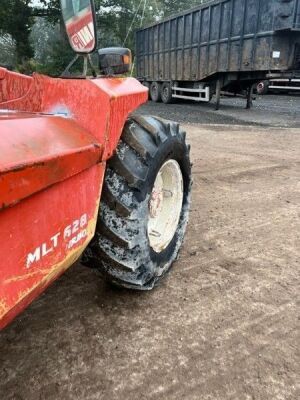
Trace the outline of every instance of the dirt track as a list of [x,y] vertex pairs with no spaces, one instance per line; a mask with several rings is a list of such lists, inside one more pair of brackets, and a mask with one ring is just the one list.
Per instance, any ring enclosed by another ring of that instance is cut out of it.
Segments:
[[[299,400],[299,324],[299,300],[300,224],[299,218],[300,188],[300,129],[265,128],[254,126],[241,126],[200,125],[196,122],[186,127],[192,148],[194,183],[191,216],[185,244],[172,271],[157,289],[149,293],[134,293],[110,288],[97,278],[95,273],[78,264],[71,269],[9,327],[0,336],[0,398],[7,400],[56,399],[109,400],[171,399],[200,400]],[[162,113],[162,106],[156,108]]]

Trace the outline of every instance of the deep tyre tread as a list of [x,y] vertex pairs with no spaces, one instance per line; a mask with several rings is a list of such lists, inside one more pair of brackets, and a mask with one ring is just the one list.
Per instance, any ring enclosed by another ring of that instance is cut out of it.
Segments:
[[[185,132],[180,131],[179,124],[154,117],[143,117],[134,115],[128,119],[119,144],[115,154],[108,163],[95,236],[84,254],[83,259],[84,264],[98,269],[105,278],[115,285],[133,289],[150,290],[170,268],[177,255],[182,243],[187,223],[190,204],[191,181],[191,166]],[[177,230],[171,242],[161,253],[157,253],[150,247],[147,230],[149,207],[149,199],[157,173],[161,167],[168,159],[175,159],[179,164],[183,175],[184,191],[183,204]]]

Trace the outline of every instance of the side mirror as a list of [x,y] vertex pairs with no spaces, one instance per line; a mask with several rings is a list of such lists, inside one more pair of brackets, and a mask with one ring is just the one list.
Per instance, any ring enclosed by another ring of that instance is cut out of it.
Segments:
[[97,43],[97,38],[94,3],[93,0],[60,0],[61,4],[62,15],[71,47],[76,53],[85,54],[91,53],[95,50]]
[[101,73],[107,75],[115,75],[128,73],[131,69],[132,61],[132,55],[130,50],[125,48],[117,48],[111,47],[113,48],[106,48],[98,50],[99,58],[99,68]]

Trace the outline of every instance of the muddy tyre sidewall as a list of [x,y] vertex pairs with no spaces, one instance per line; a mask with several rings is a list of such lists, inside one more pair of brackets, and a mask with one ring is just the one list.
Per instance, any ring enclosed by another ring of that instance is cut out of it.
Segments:
[[[179,130],[178,124],[153,117],[142,117],[138,116],[128,119],[115,155],[108,163],[104,184],[96,233],[83,258],[84,264],[97,268],[108,281],[118,286],[141,290],[148,290],[153,288],[171,267],[178,254],[180,248],[182,244],[188,220],[192,184],[189,152],[190,148],[186,143],[185,133]],[[175,160],[179,166],[182,177],[183,189],[182,205],[176,230],[173,237],[162,251],[156,252],[151,246],[148,234],[149,211],[149,202],[155,181],[162,166],[169,160]]]
[[[148,242],[148,250],[153,261],[159,265],[167,265],[165,269],[168,270],[170,260],[173,259],[174,252],[176,252],[176,246],[180,241],[180,246],[182,241],[184,232],[182,232],[187,222],[190,197],[191,169],[188,155],[186,153],[187,149],[182,143],[175,139],[169,141],[166,145],[162,147],[158,156],[156,168],[151,171],[151,175],[149,177],[149,185],[147,195],[151,193],[158,171],[165,162],[169,160],[174,160],[178,162],[183,176],[183,200],[179,223],[176,231],[169,245],[164,250],[159,253],[155,252]],[[161,274],[165,272],[163,266],[159,272]]]

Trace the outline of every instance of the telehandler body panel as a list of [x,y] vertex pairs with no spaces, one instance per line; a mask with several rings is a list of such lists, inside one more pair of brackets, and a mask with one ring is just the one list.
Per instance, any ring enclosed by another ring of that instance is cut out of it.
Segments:
[[147,99],[147,89],[134,79],[128,78],[70,79],[59,79],[38,75],[28,77],[0,68],[0,152],[0,329],[4,327],[55,279],[77,260],[94,235],[95,231],[106,162],[113,155],[128,115]]

